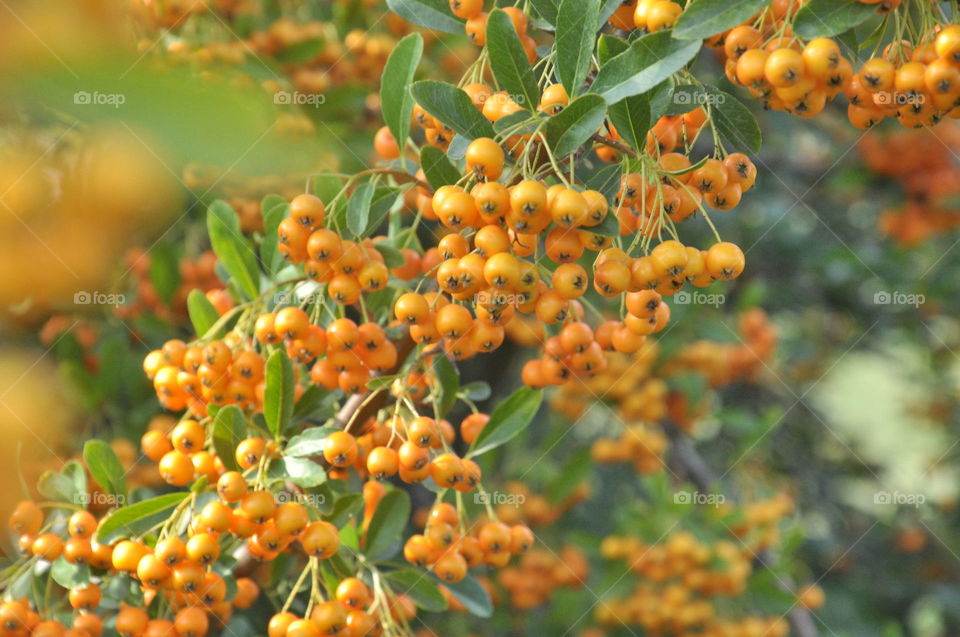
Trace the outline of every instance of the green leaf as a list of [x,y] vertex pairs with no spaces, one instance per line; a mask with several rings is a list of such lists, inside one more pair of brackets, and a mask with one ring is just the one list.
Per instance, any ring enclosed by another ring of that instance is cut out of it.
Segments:
[[707,93],[711,96],[713,121],[720,136],[729,144],[741,150],[748,150],[754,153],[759,152],[762,142],[760,126],[756,118],[748,108],[731,95],[714,88],[710,88]]
[[481,430],[469,451],[468,456],[473,457],[487,452],[511,440],[528,426],[536,414],[540,406],[543,392],[529,387],[523,387],[517,390],[495,408],[488,422]]
[[557,504],[563,501],[588,475],[592,466],[591,450],[589,446],[584,446],[575,453],[565,464],[559,476],[550,484],[547,495],[551,503]]
[[297,456],[301,457],[321,455],[325,445],[325,439],[336,430],[332,427],[322,426],[320,427],[311,427],[306,429],[300,434],[291,438],[287,443],[284,449],[284,455],[289,456]]
[[388,8],[401,17],[408,21],[431,30],[460,35],[464,34],[464,23],[455,18],[450,12],[447,0],[387,0]]
[[254,251],[243,238],[236,213],[225,201],[217,200],[207,210],[207,227],[213,249],[224,268],[248,299],[256,299],[259,289],[259,272]]
[[794,24],[794,31],[798,36],[809,39],[820,37],[827,37],[839,34],[864,22],[876,14],[876,6],[862,3],[857,0],[811,0],[796,13]]
[[117,509],[109,514],[100,522],[95,535],[96,541],[102,544],[111,544],[121,539],[142,534],[167,518],[170,512],[188,496],[189,492],[183,491],[160,496]]
[[618,102],[624,98],[646,92],[681,69],[695,57],[701,48],[700,41],[686,41],[673,39],[668,31],[660,31],[638,38],[628,49],[608,60],[600,69],[590,91],[603,96],[609,104]]
[[371,205],[375,189],[373,185],[369,183],[363,183],[350,195],[347,212],[347,224],[348,228],[353,235],[357,237],[361,237],[367,228],[370,218]]
[[635,149],[644,149],[646,145],[646,137],[651,125],[651,119],[649,98],[642,94],[628,97],[609,107],[609,116],[619,135]]
[[620,235],[620,224],[616,214],[608,213],[602,222],[596,226],[585,228],[583,229],[587,231],[598,235],[610,237],[616,237]]
[[284,351],[278,350],[270,355],[266,366],[264,402],[263,414],[269,429],[275,436],[279,435],[291,421],[293,412],[295,383],[291,362]]
[[362,494],[356,493],[352,493],[338,498],[334,504],[331,513],[326,516],[327,520],[338,527],[343,527],[361,514],[365,506]]
[[71,504],[80,504],[82,497],[86,495],[85,490],[81,492],[76,489],[73,481],[67,476],[60,472],[47,470],[39,478],[37,484],[37,489],[39,493],[49,500],[55,502],[61,502]]
[[294,422],[301,422],[305,420],[316,419],[323,419],[333,415],[333,409],[337,396],[336,392],[332,392],[315,385],[310,385],[302,394],[300,398],[295,405],[293,417]]
[[558,15],[558,8],[559,0],[530,0],[530,3],[543,20],[551,26],[555,25],[557,23]]
[[423,37],[418,33],[411,33],[399,41],[391,53],[384,68],[381,81],[380,100],[383,117],[400,148],[404,148],[409,132],[414,100],[409,93],[409,87],[412,82],[423,51]]
[[622,53],[628,49],[630,45],[627,41],[619,37],[607,34],[602,34],[599,39],[597,48],[598,60],[601,65],[605,64],[610,59]]
[[532,111],[536,110],[540,99],[537,79],[510,16],[502,10],[496,9],[488,15],[486,39],[491,69],[501,89],[506,91],[515,102],[526,109]]
[[393,246],[390,240],[382,239],[374,242],[375,249],[383,256],[385,265],[389,268],[401,267],[405,262],[403,254]]
[[383,559],[389,557],[389,553],[399,541],[409,519],[411,507],[409,496],[405,491],[393,490],[385,494],[378,505],[367,529],[364,552],[371,560]]
[[236,449],[240,442],[246,438],[247,430],[246,421],[243,413],[235,404],[221,408],[214,417],[213,440],[214,449],[228,470],[239,470],[235,456]]
[[90,581],[90,571],[89,566],[85,564],[79,565],[73,564],[60,557],[52,563],[50,574],[54,581],[62,587],[66,589],[71,589],[83,586]]
[[412,95],[417,103],[432,116],[468,140],[472,140],[481,137],[494,137],[494,132],[491,124],[473,104],[469,96],[462,90],[448,83],[427,80],[414,83],[411,88]]
[[[486,590],[473,576],[468,574],[462,581],[452,584],[442,583],[447,589],[464,607],[468,612],[477,617],[488,618],[493,614],[493,604]],[[440,580],[434,576],[437,582]]]
[[263,218],[264,236],[261,242],[259,255],[261,261],[269,274],[274,276],[284,263],[283,258],[278,249],[278,227],[282,220],[289,215],[289,206],[285,200],[268,208],[261,207],[261,213]]
[[555,45],[556,55],[556,72],[569,96],[573,97],[580,92],[590,67],[598,25],[601,0],[561,0],[558,13]]
[[459,374],[447,356],[441,353],[433,357],[433,369],[439,384],[438,391],[435,399],[438,412],[441,417],[445,416],[450,410],[456,402],[457,394],[460,388],[459,381]]
[[125,471],[119,459],[109,444],[102,440],[92,439],[86,442],[83,449],[83,457],[85,465],[93,478],[104,490],[113,495],[125,497],[126,491]]
[[164,301],[169,303],[180,284],[179,260],[173,249],[172,244],[162,243],[152,249],[150,253],[149,276],[157,295]]
[[461,387],[461,393],[468,399],[475,402],[478,402],[486,400],[491,396],[491,387],[486,381],[473,381]]
[[461,177],[460,171],[450,162],[442,151],[432,146],[426,145],[421,149],[420,160],[421,166],[431,187],[435,190],[445,185],[455,184]]
[[213,305],[199,289],[192,289],[188,295],[187,300],[187,307],[189,316],[195,332],[199,336],[206,334],[209,330],[217,321],[220,317]]
[[723,32],[745,22],[766,6],[770,4],[769,0],[738,0],[734,2],[727,0],[693,0],[680,15],[673,28],[673,37],[682,40],[701,40]]
[[405,568],[386,573],[386,577],[394,586],[394,593],[408,595],[417,606],[429,612],[441,612],[447,609],[448,604],[435,582],[428,571],[411,568]]
[[551,117],[545,127],[547,142],[558,159],[566,156],[575,151],[599,130],[606,116],[607,105],[603,98],[594,94],[586,94],[574,100],[558,114]]
[[305,458],[293,457],[283,457],[283,464],[286,474],[293,483],[299,486],[308,488],[317,486],[323,483],[326,479],[326,473],[322,466],[317,463]]

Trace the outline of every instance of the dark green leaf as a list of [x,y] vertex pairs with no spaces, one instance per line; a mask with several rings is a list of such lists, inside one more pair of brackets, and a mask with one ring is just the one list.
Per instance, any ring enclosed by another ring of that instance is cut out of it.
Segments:
[[762,9],[770,4],[769,0],[738,0],[734,2],[727,0],[693,0],[680,15],[673,29],[673,37],[684,40],[701,40],[723,32],[745,22]]
[[760,128],[756,118],[748,108],[731,95],[717,89],[708,89],[711,97],[713,120],[719,134],[726,142],[740,150],[747,150],[755,153],[759,152],[762,141]]
[[456,396],[459,389],[459,374],[450,361],[445,355],[441,354],[433,357],[433,369],[439,384],[435,399],[438,412],[441,417],[445,416],[450,410],[456,402]]
[[797,35],[806,38],[827,37],[839,34],[860,24],[876,14],[876,5],[865,4],[855,0],[812,0],[797,11],[793,27]]
[[454,584],[442,583],[449,591],[465,608],[468,612],[477,617],[488,618],[493,614],[493,604],[486,590],[473,576],[468,574],[464,579]]
[[574,152],[594,134],[599,130],[606,116],[607,105],[603,98],[594,94],[586,94],[574,100],[558,114],[551,117],[545,128],[547,142],[558,159],[562,158]]
[[517,390],[497,406],[471,446],[468,456],[473,457],[487,452],[511,440],[528,426],[539,409],[542,398],[542,390],[535,389],[528,387],[523,387]]
[[607,34],[602,34],[599,39],[598,44],[598,62],[602,65],[612,58],[622,53],[628,49],[630,45],[627,41],[619,37]]
[[385,265],[389,268],[394,268],[402,266],[405,262],[403,254],[393,246],[390,240],[379,240],[374,242],[374,246],[384,259]]
[[247,437],[247,427],[243,412],[237,406],[231,405],[220,409],[214,418],[213,441],[214,449],[228,470],[239,470],[235,457],[236,449],[240,442]]
[[616,214],[610,211],[601,223],[596,226],[585,228],[584,229],[595,234],[603,236],[612,237],[620,236],[620,224]]
[[394,586],[394,593],[408,595],[417,606],[429,612],[441,612],[447,609],[447,602],[429,572],[412,568],[404,568],[387,573],[386,577]]
[[221,200],[217,200],[208,208],[207,219],[207,227],[213,249],[224,268],[240,289],[249,299],[257,298],[259,289],[259,272],[254,251],[244,238],[240,230],[238,217],[230,205]]
[[83,456],[85,465],[93,478],[105,491],[115,496],[125,497],[126,491],[125,471],[116,454],[107,442],[97,439],[91,439],[86,442],[83,449]]
[[700,41],[686,41],[673,39],[668,31],[660,31],[639,38],[625,51],[608,60],[601,68],[590,90],[603,96],[610,105],[627,97],[646,92],[681,69],[695,57],[701,48]]
[[475,402],[480,402],[488,399],[491,395],[491,387],[486,381],[473,381],[461,387],[461,393],[468,399]]
[[465,92],[450,84],[436,81],[421,81],[413,84],[411,91],[416,102],[431,115],[470,141],[480,137],[493,137],[494,133],[491,124],[479,111]]
[[270,431],[275,435],[279,435],[290,422],[293,415],[295,383],[291,362],[284,351],[277,349],[269,358],[266,366],[265,379],[265,386],[263,414]]
[[327,520],[338,527],[343,527],[361,514],[364,508],[364,502],[362,494],[356,493],[352,493],[338,498],[334,504],[331,513],[326,516]]
[[381,81],[380,100],[383,117],[400,148],[404,148],[409,131],[414,99],[410,96],[409,88],[423,51],[423,39],[419,33],[411,33],[403,38],[395,47],[391,53],[384,68]]
[[646,136],[651,124],[649,98],[644,94],[627,97],[609,107],[609,117],[621,137],[635,149],[643,149],[646,145]]
[[336,392],[330,392],[325,389],[315,385],[310,385],[303,393],[297,402],[294,411],[293,418],[294,422],[301,422],[305,420],[316,419],[323,419],[333,415],[333,409],[337,396]]
[[107,515],[99,524],[95,536],[96,541],[102,544],[111,544],[121,539],[142,534],[167,518],[172,510],[190,494],[184,491],[164,495],[130,505],[116,510]]
[[389,552],[399,541],[409,518],[411,507],[409,496],[405,491],[393,490],[385,494],[379,503],[367,529],[364,552],[372,560],[383,559],[389,557]]
[[169,303],[180,284],[179,260],[171,244],[167,243],[160,243],[150,251],[149,275],[154,288],[160,298],[164,301]]
[[588,475],[592,466],[591,450],[588,445],[578,450],[565,464],[560,474],[550,485],[548,492],[548,499],[555,504],[561,503]]
[[570,97],[579,94],[590,67],[598,25],[601,0],[561,0],[558,13],[555,48],[556,52],[556,72]]
[[358,186],[350,196],[347,211],[347,226],[351,233],[356,237],[361,237],[366,230],[370,220],[371,205],[375,189],[373,185],[369,183],[365,183]]
[[426,145],[421,149],[420,161],[425,175],[430,186],[435,190],[445,185],[455,184],[461,177],[460,172],[447,158],[442,151],[432,146]]
[[450,12],[447,0],[387,0],[387,4],[390,10],[406,20],[429,29],[459,35],[464,34],[464,24],[453,16]]
[[215,324],[220,317],[213,305],[199,289],[192,289],[188,295],[187,300],[187,307],[189,316],[195,332],[199,336],[206,334],[209,329]]
[[559,0],[530,0],[532,5],[541,18],[551,26],[555,25],[557,21]]
[[536,109],[539,103],[539,91],[537,80],[510,16],[504,11],[498,9],[491,12],[488,17],[486,39],[491,69],[501,89],[506,91],[515,102],[526,109],[532,111]]

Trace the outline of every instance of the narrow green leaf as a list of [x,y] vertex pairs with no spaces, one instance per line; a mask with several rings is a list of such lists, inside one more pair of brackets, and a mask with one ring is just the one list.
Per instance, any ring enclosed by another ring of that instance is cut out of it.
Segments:
[[363,183],[350,195],[347,211],[347,226],[351,233],[356,237],[361,237],[367,228],[370,218],[371,205],[375,189],[373,185],[369,183]]
[[646,92],[681,69],[695,57],[701,48],[701,41],[686,41],[673,39],[668,31],[660,31],[638,38],[628,49],[608,60],[601,68],[590,90],[603,96],[609,104],[618,102],[624,98]]
[[187,491],[183,491],[160,496],[117,509],[109,514],[100,522],[95,535],[96,541],[102,544],[111,544],[121,539],[142,534],[157,524],[163,522],[174,508],[190,495]]
[[502,10],[498,9],[491,12],[488,17],[486,38],[489,55],[490,66],[501,89],[506,91],[515,102],[526,109],[532,111],[536,110],[540,99],[537,79],[510,16]]
[[307,428],[300,434],[291,438],[287,443],[284,449],[284,455],[289,456],[298,456],[302,457],[315,456],[322,454],[328,436],[336,430],[332,427],[324,426]]
[[97,439],[91,439],[86,442],[83,449],[83,458],[89,472],[99,486],[109,493],[115,496],[125,497],[126,491],[125,471],[116,454],[107,442]]
[[280,349],[270,355],[266,366],[264,402],[263,414],[269,429],[277,437],[291,421],[294,405],[294,379],[292,365],[285,352]]
[[383,118],[400,147],[404,148],[409,133],[413,104],[413,99],[408,91],[423,52],[423,37],[418,33],[411,33],[399,41],[391,53],[384,68],[381,81],[380,100]]
[[464,24],[453,16],[450,12],[447,0],[387,0],[388,8],[401,17],[415,24],[432,30],[459,35],[464,34]]
[[558,13],[555,47],[556,53],[556,71],[568,95],[572,97],[579,94],[590,67],[598,25],[601,0],[561,0]]
[[199,336],[204,335],[217,321],[220,317],[213,305],[199,289],[192,289],[188,295],[187,300],[187,307],[189,316],[195,332]]
[[599,37],[597,50],[599,63],[602,65],[612,58],[622,53],[628,49],[630,45],[627,41],[619,37],[607,34],[603,34]]
[[240,289],[250,299],[256,298],[259,290],[259,272],[254,251],[243,237],[239,225],[239,221],[235,212],[225,201],[217,200],[207,210],[207,227],[213,249],[224,268]]
[[412,568],[405,568],[386,573],[386,577],[394,586],[394,593],[408,595],[417,606],[429,612],[441,612],[447,609],[448,604],[429,572]]
[[432,146],[426,145],[421,149],[420,160],[421,166],[431,187],[435,190],[445,185],[455,184],[461,177],[460,171],[453,165],[442,151]]
[[238,470],[239,468],[235,459],[236,449],[240,442],[246,438],[247,428],[245,418],[242,411],[235,405],[221,407],[214,418],[213,441],[214,449],[228,470]]
[[374,242],[375,249],[383,256],[385,265],[389,268],[401,267],[405,262],[403,254],[393,245],[391,241],[382,239]]
[[534,8],[537,14],[550,26],[555,25],[557,21],[559,0],[530,0],[530,3]]
[[443,353],[436,355],[433,359],[433,370],[439,383],[438,392],[435,398],[438,411],[441,417],[445,416],[450,410],[456,402],[457,394],[460,388],[459,381],[459,374],[449,359]]
[[693,0],[680,15],[673,28],[673,38],[685,40],[701,40],[723,32],[745,22],[765,7],[770,4],[769,0],[738,0],[734,2],[727,0]]
[[718,89],[710,88],[707,93],[711,96],[713,120],[719,134],[727,143],[741,150],[749,151],[754,153],[759,152],[762,142],[760,126],[755,116],[746,106],[731,95]]
[[470,448],[468,456],[473,457],[487,452],[511,440],[525,429],[533,419],[539,409],[542,398],[542,390],[535,389],[528,387],[523,387],[517,390],[495,408],[487,423],[480,432]]
[[310,385],[302,394],[295,406],[293,417],[294,422],[300,422],[313,419],[322,420],[333,415],[334,407],[337,397],[337,392],[332,392],[315,385]]
[[162,242],[152,249],[150,253],[149,276],[155,290],[159,297],[169,303],[180,284],[179,260],[171,244]]
[[619,135],[635,149],[644,149],[646,144],[646,136],[651,126],[650,106],[648,97],[644,94],[627,97],[609,107],[609,116]]
[[405,491],[393,490],[385,494],[378,505],[367,529],[364,552],[370,559],[375,560],[387,558],[392,548],[398,544],[409,518],[411,507],[409,495]]
[[856,0],[812,0],[799,9],[795,17],[794,26],[795,33],[799,36],[808,39],[833,36],[844,32],[864,22],[876,14],[877,10],[876,5],[865,4]]
[[356,518],[363,512],[364,506],[364,502],[362,494],[358,493],[352,493],[338,498],[334,504],[331,513],[326,516],[327,520],[338,527],[343,527]]
[[606,116],[607,105],[603,98],[594,94],[586,94],[574,100],[558,114],[551,117],[545,128],[547,142],[558,159],[562,158],[574,152],[594,134],[599,130]]
[[469,96],[462,90],[448,83],[426,80],[412,84],[411,91],[416,103],[438,120],[469,140],[481,137],[493,137],[494,133],[491,124],[474,105]]

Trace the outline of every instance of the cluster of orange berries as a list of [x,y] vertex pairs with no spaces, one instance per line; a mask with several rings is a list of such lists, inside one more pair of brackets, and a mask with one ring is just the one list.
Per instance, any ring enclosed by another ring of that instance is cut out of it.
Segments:
[[742,596],[753,570],[753,552],[729,539],[710,543],[699,540],[691,533],[682,530],[673,532],[661,542],[649,545],[635,537],[609,536],[601,544],[601,552],[606,559],[625,561],[638,580],[633,592],[625,598],[606,601],[597,608],[595,615],[601,625],[612,626],[624,624],[641,626],[648,632],[666,635],[708,634],[713,635],[788,635],[789,629],[786,619],[754,616],[732,619],[721,616],[720,608],[725,604],[717,598]]
[[960,225],[960,214],[951,209],[951,200],[960,194],[960,173],[954,164],[954,152],[960,149],[960,136],[955,125],[944,123],[935,132],[928,130],[906,130],[884,133],[872,132],[861,139],[858,148],[868,168],[878,176],[895,179],[903,190],[907,200],[902,207],[885,211],[878,220],[879,230],[907,246],[915,245],[931,237],[948,231]]
[[[268,622],[267,633],[268,637],[318,637],[322,635],[336,635],[348,637],[364,637],[380,634],[383,609],[372,611],[371,607],[374,601],[374,596],[367,585],[358,578],[349,577],[340,581],[334,592],[333,599],[317,603],[312,609],[308,617],[299,617],[290,611],[284,611],[274,614]],[[416,614],[416,607],[407,595],[398,595],[390,599],[390,604],[386,611],[396,620],[402,619],[406,621],[412,620]]]
[[[236,578],[236,593],[228,600],[228,587],[222,576],[205,568],[219,556],[220,545],[215,531],[197,531],[185,542],[176,537],[161,539],[153,549],[136,540],[124,540],[112,545],[99,544],[93,537],[98,527],[98,520],[87,510],[77,511],[70,516],[62,532],[45,531],[43,511],[32,501],[21,501],[10,516],[9,527],[18,536],[21,549],[39,559],[51,562],[61,557],[69,563],[112,573],[124,573],[139,580],[147,603],[161,594],[174,612],[173,620],[151,619],[145,609],[123,605],[114,618],[117,633],[123,637],[178,635],[182,637],[204,637],[210,626],[209,612],[222,624],[228,620],[234,608],[249,608],[259,595],[259,586],[248,578]],[[16,613],[20,607],[4,606],[0,611],[5,630],[12,634],[55,636],[99,637],[104,627],[104,617],[93,612],[99,608],[102,595],[101,586],[91,581],[70,590],[68,596],[70,604],[75,611],[71,630],[54,620],[42,622],[35,618],[33,623]]]
[[497,580],[507,593],[510,604],[516,609],[529,610],[547,603],[559,589],[575,589],[583,587],[589,576],[589,562],[585,554],[577,547],[568,544],[556,552],[543,549],[530,550],[521,558],[517,565],[504,568],[499,572]]
[[[449,0],[449,6],[452,13],[459,18],[466,20],[465,27],[465,33],[476,45],[482,47],[486,45],[488,12],[483,11],[484,0]],[[504,7],[503,9],[509,16],[531,63],[536,60],[536,42],[527,32],[529,25],[529,20],[526,14],[520,9],[516,7]]]
[[625,31],[640,29],[650,33],[673,27],[676,21],[683,12],[683,5],[667,0],[633,0],[629,2],[624,2],[608,19],[609,23],[616,28]]
[[495,567],[504,567],[514,555],[525,553],[533,544],[535,539],[530,529],[524,525],[509,526],[499,521],[476,520],[470,529],[464,529],[456,508],[447,503],[438,503],[430,511],[426,525],[422,534],[416,534],[407,539],[403,549],[405,559],[416,566],[429,567],[443,582],[454,583],[461,581],[467,574],[468,570],[484,564]]
[[114,313],[119,317],[125,319],[134,318],[148,311],[165,320],[181,319],[186,317],[186,299],[191,290],[197,289],[204,293],[217,312],[222,315],[233,307],[234,302],[216,273],[215,268],[217,260],[212,251],[206,251],[194,259],[184,257],[179,264],[179,284],[168,302],[161,298],[156,289],[151,278],[151,257],[143,248],[132,248],[127,251],[124,261],[135,281],[133,285],[135,292],[133,302],[117,306]]

